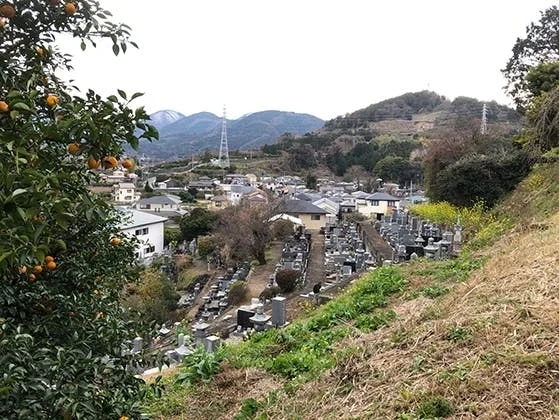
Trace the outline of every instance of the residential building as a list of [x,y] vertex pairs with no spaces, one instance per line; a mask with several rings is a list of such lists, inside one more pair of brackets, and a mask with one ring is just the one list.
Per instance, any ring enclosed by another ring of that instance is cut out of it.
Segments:
[[161,195],[157,196],[153,196],[148,198],[141,199],[137,201],[134,207],[137,209],[152,212],[170,212],[168,211],[176,212],[181,209],[181,198],[175,195]]
[[327,224],[334,224],[338,219],[340,215],[340,204],[328,198],[321,198],[311,203],[327,212],[326,213]]
[[132,209],[122,209],[125,215],[123,221],[120,225],[120,229],[122,234],[136,237],[139,241],[136,252],[136,257],[142,260],[153,257],[156,254],[161,253],[164,249],[164,224],[167,218]]
[[318,230],[325,227],[326,223],[326,211],[310,202],[301,200],[284,200],[279,207],[281,212],[300,219],[307,230]]
[[136,189],[135,185],[130,182],[126,183],[118,183],[113,185],[112,192],[112,200],[117,203],[122,204],[130,204],[135,202],[140,199],[141,194]]
[[369,218],[373,218],[380,220],[382,216],[385,216],[391,213],[393,208],[397,207],[400,200],[397,198],[385,192],[376,192],[371,194],[360,191],[357,191],[351,194],[355,199],[356,211]]

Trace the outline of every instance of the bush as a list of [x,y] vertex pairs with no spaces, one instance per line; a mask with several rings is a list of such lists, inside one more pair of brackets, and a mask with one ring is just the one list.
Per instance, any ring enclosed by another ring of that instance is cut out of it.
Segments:
[[294,225],[291,221],[285,220],[277,220],[273,223],[272,230],[272,234],[274,239],[279,240],[285,240],[294,233]]
[[452,415],[454,412],[454,407],[452,403],[443,397],[438,395],[426,398],[420,403],[418,411],[418,417],[422,419],[428,419],[443,418]]
[[301,274],[298,270],[288,269],[277,271],[276,276],[276,282],[283,293],[289,293],[294,291]]
[[215,249],[217,245],[215,239],[211,236],[203,236],[198,238],[198,245],[197,243],[198,251],[198,255],[202,258],[203,258],[211,254]]
[[128,297],[127,302],[130,309],[138,313],[141,321],[148,323],[151,321],[162,323],[168,320],[171,312],[177,308],[177,303],[180,296],[175,290],[174,283],[159,271],[151,270],[147,270],[142,274],[140,284],[132,289],[133,293]]
[[246,298],[248,294],[249,289],[248,288],[248,284],[244,281],[236,281],[231,284],[229,292],[228,297],[229,304],[234,305],[232,306],[238,305],[243,302]]
[[259,296],[259,299],[263,301],[268,300],[270,300],[275,297],[279,294],[281,293],[281,289],[277,286],[272,286],[274,287],[268,287],[263,290]]

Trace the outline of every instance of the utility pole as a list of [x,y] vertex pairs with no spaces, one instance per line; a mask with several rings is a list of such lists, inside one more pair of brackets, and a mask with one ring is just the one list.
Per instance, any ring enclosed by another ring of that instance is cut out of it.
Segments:
[[222,125],[221,137],[220,148],[219,152],[218,163],[221,168],[229,168],[230,164],[228,148],[227,134],[226,119],[226,109],[224,104],[223,112]]
[[483,104],[482,113],[482,118],[481,122],[480,131],[481,135],[483,135],[487,134],[487,105],[485,104]]

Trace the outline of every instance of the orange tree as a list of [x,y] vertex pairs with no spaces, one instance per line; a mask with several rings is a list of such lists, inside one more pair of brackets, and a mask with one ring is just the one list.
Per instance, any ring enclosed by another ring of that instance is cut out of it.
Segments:
[[132,336],[133,326],[126,322],[119,302],[122,285],[136,277],[133,241],[123,237],[118,239],[119,213],[90,193],[87,186],[96,178],[91,169],[101,165],[114,169],[125,144],[137,146],[138,136],[150,139],[157,137],[157,131],[145,122],[149,119],[143,108],[131,109],[128,103],[139,94],[129,97],[118,89],[116,95],[103,98],[90,90],[83,95],[56,76],[59,69],[71,70],[71,57],[55,47],[55,34],[67,33],[81,41],[83,49],[103,38],[109,40],[115,54],[126,51],[129,40],[129,27],[112,23],[97,1],[87,0],[65,3],[58,0],[0,0],[0,418],[54,419],[138,417],[141,381],[135,377],[138,360],[122,351],[121,344]]

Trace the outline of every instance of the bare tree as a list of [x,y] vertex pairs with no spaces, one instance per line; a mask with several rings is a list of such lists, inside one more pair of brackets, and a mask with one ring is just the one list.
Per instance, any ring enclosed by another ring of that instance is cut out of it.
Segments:
[[249,259],[255,259],[262,265],[266,264],[266,247],[273,237],[269,220],[273,214],[273,210],[271,206],[266,204],[250,206],[242,203],[240,205],[228,207],[220,212],[215,235],[222,250],[225,250],[227,255],[222,255],[227,261],[238,262]]

